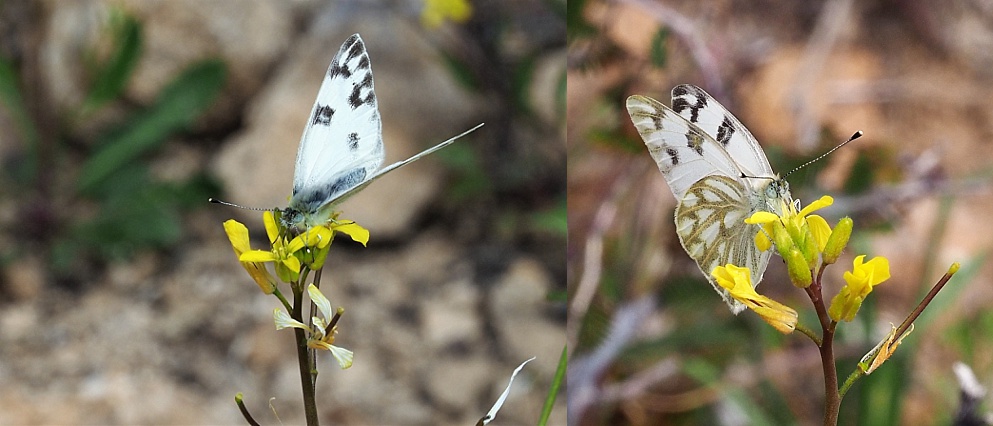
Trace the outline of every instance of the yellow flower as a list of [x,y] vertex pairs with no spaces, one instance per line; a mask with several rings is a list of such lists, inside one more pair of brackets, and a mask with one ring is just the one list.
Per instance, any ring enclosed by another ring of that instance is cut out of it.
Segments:
[[742,303],[783,334],[791,333],[795,328],[798,318],[797,312],[791,308],[755,292],[754,288],[751,282],[751,275],[748,268],[742,268],[729,264],[723,267],[715,267],[711,274],[723,288],[727,289],[732,297]]
[[298,236],[304,241],[305,250],[301,250],[296,252],[298,258],[312,270],[318,270],[322,268],[326,259],[330,246],[336,233],[340,232],[347,235],[353,240],[366,246],[369,239],[369,231],[352,221],[338,221],[333,219],[326,224],[309,228]]
[[777,221],[783,224],[785,230],[793,239],[797,247],[806,252],[808,231],[816,244],[815,249],[819,251],[823,251],[832,230],[823,217],[809,214],[815,211],[833,204],[833,198],[825,195],[798,211],[795,204],[783,201],[781,207],[782,215],[763,211],[757,212],[745,220],[746,223],[762,225],[762,230],[755,237],[756,245],[763,250],[769,250],[772,242],[769,238],[775,231],[773,224]]
[[[251,250],[250,246],[248,229],[242,224],[232,219],[224,222],[224,228],[236,255],[240,258],[242,254]],[[240,261],[242,265],[265,294],[272,294],[275,289],[275,279],[267,270],[264,263],[251,261]]]
[[456,23],[464,23],[471,17],[472,11],[472,7],[468,0],[426,0],[421,16],[421,22],[423,27],[430,29],[436,29],[442,25],[446,19]]
[[287,314],[277,307],[274,311],[274,319],[277,330],[285,328],[301,328],[309,333],[307,346],[312,349],[328,350],[339,364],[340,368],[345,369],[349,368],[353,362],[353,352],[333,345],[337,331],[336,326],[329,323],[333,321],[330,302],[314,284],[310,284],[307,289],[312,302],[317,306],[323,317],[313,316],[312,321],[314,325],[313,329],[308,328],[305,324],[292,318]]
[[246,252],[240,255],[239,260],[243,262],[275,262],[277,276],[285,282],[291,282],[298,279],[301,266],[300,260],[294,254],[305,247],[304,240],[300,235],[287,242],[285,236],[281,236],[280,230],[271,211],[264,211],[263,220],[271,246],[271,251],[259,250],[254,250]]
[[832,300],[828,313],[833,321],[851,321],[865,299],[875,286],[889,279],[890,275],[888,259],[880,256],[863,263],[864,255],[860,255],[854,259],[852,271],[846,271],[843,278],[847,283]]

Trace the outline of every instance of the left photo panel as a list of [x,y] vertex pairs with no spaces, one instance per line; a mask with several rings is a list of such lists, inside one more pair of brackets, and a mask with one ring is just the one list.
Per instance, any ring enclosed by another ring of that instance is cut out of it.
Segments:
[[566,5],[564,0],[512,2],[459,0],[264,2],[183,1],[4,2],[0,7],[0,161],[0,378],[0,424],[566,424],[566,151],[565,147]]

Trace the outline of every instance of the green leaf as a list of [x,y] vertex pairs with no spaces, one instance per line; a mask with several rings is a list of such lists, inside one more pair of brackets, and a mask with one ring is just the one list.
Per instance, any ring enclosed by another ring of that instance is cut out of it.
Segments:
[[0,57],[0,102],[7,110],[27,145],[28,156],[26,160],[17,165],[20,169],[11,174],[21,177],[33,178],[37,171],[39,136],[37,129],[28,112],[20,87],[20,80],[17,72],[13,64],[5,58]]
[[568,355],[567,346],[564,346],[560,357],[555,375],[549,389],[538,423],[539,426],[546,426],[557,396],[563,384],[566,375]]
[[650,58],[652,65],[658,68],[664,67],[667,61],[668,54],[665,43],[669,35],[669,30],[665,27],[660,27],[659,29],[653,37],[651,44]]
[[532,115],[532,110],[530,102],[530,90],[533,80],[533,76],[535,68],[535,58],[531,54],[522,59],[515,69],[512,78],[512,91],[516,108],[520,111],[528,115]]
[[481,91],[481,86],[475,77],[471,68],[458,58],[442,50],[440,53],[443,64],[449,71],[449,73],[453,76],[454,80],[469,91],[477,93]]
[[875,170],[878,168],[866,154],[860,153],[857,157],[856,161],[852,167],[850,173],[843,186],[843,192],[847,194],[862,194],[871,189],[875,178]]
[[598,30],[586,20],[584,15],[584,11],[586,0],[571,0],[566,2],[566,12],[567,34],[570,41],[577,38],[588,37],[595,35]]
[[220,60],[206,60],[192,65],[165,87],[154,105],[148,110],[137,115],[119,131],[114,133],[102,142],[98,151],[84,164],[79,181],[79,189],[85,193],[91,193],[108,178],[141,155],[158,147],[173,133],[187,128],[208,108],[222,88],[226,77],[226,67]]
[[566,236],[568,232],[567,215],[567,207],[564,196],[554,208],[542,211],[535,212],[531,214],[530,222],[534,228],[562,236]]
[[81,107],[80,115],[85,116],[120,95],[123,91],[141,55],[142,37],[142,26],[135,18],[125,15],[114,23],[114,51],[106,61],[104,66],[96,73],[91,89]]

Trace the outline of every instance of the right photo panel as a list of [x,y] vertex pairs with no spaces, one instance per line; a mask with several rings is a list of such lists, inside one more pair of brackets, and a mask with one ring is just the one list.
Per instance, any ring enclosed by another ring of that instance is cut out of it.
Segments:
[[567,149],[568,157],[568,421],[570,425],[871,425],[990,424],[988,389],[993,382],[993,272],[989,260],[993,242],[990,142],[993,132],[993,7],[978,1],[857,2],[849,0],[801,2],[582,0],[568,3]]

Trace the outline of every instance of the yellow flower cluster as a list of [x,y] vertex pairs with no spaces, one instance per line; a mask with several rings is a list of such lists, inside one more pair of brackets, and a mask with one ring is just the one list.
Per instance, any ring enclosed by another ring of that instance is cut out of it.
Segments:
[[[836,262],[850,237],[853,226],[851,218],[842,218],[833,230],[823,217],[810,213],[833,204],[833,199],[827,195],[801,209],[795,204],[783,202],[779,214],[768,212],[758,212],[746,219],[745,223],[761,225],[761,230],[755,235],[755,244],[762,250],[770,250],[773,244],[786,263],[791,281],[799,288],[808,288],[824,266]],[[791,308],[755,292],[748,269],[729,264],[715,268],[712,273],[718,284],[728,290],[733,298],[749,307],[780,332],[789,333],[795,329],[798,314]],[[828,313],[833,321],[851,321],[872,288],[890,277],[888,260],[883,257],[877,257],[865,263],[863,255],[856,257],[852,270],[845,273],[844,279],[847,283],[833,299]]]
[[464,23],[472,16],[472,6],[468,0],[426,0],[421,16],[422,26],[429,29],[437,29],[447,20],[457,23]]
[[[312,227],[301,233],[295,234],[280,225],[279,212],[265,211],[262,216],[270,246],[267,250],[251,250],[248,230],[246,226],[232,219],[224,222],[224,229],[241,264],[264,293],[276,295],[288,310],[289,306],[278,290],[276,278],[293,286],[294,291],[302,293],[302,281],[307,277],[301,271],[316,271],[323,268],[332,241],[336,233],[342,233],[366,246],[370,232],[352,221],[339,221],[334,218],[324,225]],[[307,289],[311,300],[318,308],[322,316],[312,316],[312,328],[278,308],[274,312],[274,319],[277,329],[290,328],[301,328],[308,332],[308,348],[328,350],[343,369],[352,365],[352,352],[332,345],[337,331],[336,323],[343,310],[339,310],[332,315],[330,302],[313,283]],[[275,277],[267,267],[266,263],[274,264]]]

